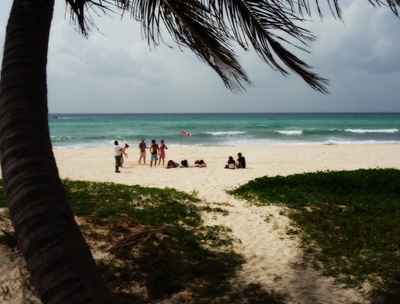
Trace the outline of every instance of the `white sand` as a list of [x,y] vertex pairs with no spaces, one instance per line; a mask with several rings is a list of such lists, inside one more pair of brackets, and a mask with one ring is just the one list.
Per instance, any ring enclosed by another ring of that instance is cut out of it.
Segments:
[[[332,278],[325,277],[313,269],[305,269],[299,265],[302,261],[302,252],[297,238],[286,233],[290,226],[289,220],[280,213],[280,208],[272,206],[268,207],[255,207],[230,197],[225,191],[258,177],[331,170],[350,170],[364,168],[400,168],[400,145],[368,145],[294,146],[216,147],[170,147],[166,152],[167,156],[166,161],[172,159],[178,162],[186,158],[191,165],[197,159],[202,159],[208,164],[207,168],[167,169],[161,166],[150,168],[150,159],[148,154],[147,165],[138,165],[139,149],[132,145],[127,151],[129,156],[119,174],[114,172],[113,147],[105,149],[58,149],[54,151],[61,177],[76,180],[109,181],[123,184],[174,188],[188,192],[196,191],[199,197],[209,203],[229,203],[224,207],[229,211],[229,215],[205,215],[206,225],[224,225],[232,229],[234,236],[242,242],[236,250],[244,255],[247,262],[239,274],[235,283],[239,285],[253,283],[261,284],[268,291],[274,290],[288,295],[288,303],[370,303],[361,293],[335,284]],[[10,252],[5,246],[0,246],[2,261],[0,268],[0,286],[12,286],[13,303],[22,303],[17,292],[18,282],[11,284],[9,279],[18,277],[19,269],[23,263],[18,255]],[[237,152],[242,152],[247,161],[247,169],[231,170],[223,169],[229,155],[237,159]]]

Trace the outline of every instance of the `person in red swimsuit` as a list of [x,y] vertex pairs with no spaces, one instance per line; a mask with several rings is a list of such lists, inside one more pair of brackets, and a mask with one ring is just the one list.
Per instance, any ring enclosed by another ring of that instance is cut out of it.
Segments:
[[164,140],[161,140],[159,148],[160,153],[159,154],[159,159],[158,164],[159,166],[162,160],[162,164],[164,167],[165,160],[165,156],[166,156],[165,152],[166,148],[167,150],[168,148],[165,143]]

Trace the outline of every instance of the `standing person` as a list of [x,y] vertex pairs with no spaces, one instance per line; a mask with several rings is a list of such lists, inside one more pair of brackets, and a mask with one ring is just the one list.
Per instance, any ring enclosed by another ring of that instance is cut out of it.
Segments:
[[119,145],[118,141],[114,141],[115,162],[115,171],[116,173],[120,173],[119,168],[121,166],[122,150],[120,146]]
[[152,144],[150,148],[151,158],[150,166],[151,168],[154,160],[154,165],[156,168],[158,158],[159,150],[159,146],[153,138],[152,143]]
[[246,168],[246,161],[244,156],[242,156],[242,153],[238,153],[238,157],[236,165],[237,168],[244,168],[242,169]]
[[128,154],[126,153],[126,149],[130,148],[129,147],[129,146],[126,142],[125,145],[121,150],[121,167],[123,167],[124,161],[124,157],[128,158]]
[[148,148],[145,142],[145,139],[142,138],[141,142],[139,144],[140,153],[139,164],[140,164],[142,159],[144,160],[144,164],[146,164],[146,149]]
[[158,164],[159,166],[162,160],[162,164],[164,167],[165,157],[165,150],[169,148],[165,145],[164,140],[161,140],[159,150],[160,151],[159,156],[159,160]]

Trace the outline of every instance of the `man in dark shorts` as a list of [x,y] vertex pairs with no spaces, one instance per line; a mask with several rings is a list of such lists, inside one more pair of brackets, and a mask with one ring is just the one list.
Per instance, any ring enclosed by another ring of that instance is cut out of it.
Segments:
[[114,141],[114,145],[115,145],[114,149],[115,153],[115,171],[116,173],[120,173],[119,168],[121,165],[122,150],[120,146],[119,145],[118,141]]
[[153,138],[152,143],[152,144],[150,148],[151,158],[150,167],[152,167],[154,160],[154,167],[156,167],[158,158],[159,150],[159,146]]

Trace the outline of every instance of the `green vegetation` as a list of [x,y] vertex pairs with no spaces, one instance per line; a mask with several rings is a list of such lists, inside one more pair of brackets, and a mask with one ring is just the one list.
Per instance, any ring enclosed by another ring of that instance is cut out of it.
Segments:
[[223,227],[213,227],[203,226],[198,199],[193,195],[171,189],[148,188],[137,186],[129,186],[111,183],[96,183],[65,180],[64,185],[71,205],[76,215],[90,222],[90,231],[82,229],[93,238],[101,239],[102,234],[95,236],[95,228],[106,229],[107,248],[111,254],[109,258],[102,260],[99,264],[117,303],[147,303],[152,300],[166,298],[177,292],[184,291],[199,302],[210,303],[231,293],[229,281],[244,261],[242,257],[233,251],[232,246],[235,240],[230,236],[230,232]]
[[[107,254],[97,260],[99,266],[116,303],[150,303],[157,299],[170,298],[173,294],[180,293],[182,303],[253,303],[283,303],[284,296],[275,293],[269,294],[258,285],[251,284],[240,289],[232,287],[232,280],[244,262],[243,257],[233,251],[233,244],[238,241],[232,237],[230,230],[222,226],[205,226],[201,217],[201,212],[228,213],[218,204],[214,208],[195,197],[195,193],[189,194],[171,189],[149,188],[116,184],[63,180],[65,190],[74,213],[78,216],[80,228],[93,251],[100,251]],[[12,239],[11,231],[3,231],[4,241]],[[5,206],[4,195],[0,194],[0,205]]]
[[299,233],[310,259],[315,267],[321,267],[324,272],[337,278],[341,281],[358,286],[366,281],[375,286],[373,296],[377,298],[380,303],[398,303],[400,294],[400,170],[390,169],[371,169],[365,170],[309,173],[287,176],[265,177],[256,179],[229,192],[234,196],[248,200],[258,205],[282,205],[288,207],[287,214],[300,229]]
[[[252,284],[241,289],[233,288],[231,282],[245,260],[232,249],[235,242],[230,230],[222,226],[205,226],[201,218],[202,212],[227,214],[224,204],[200,202],[195,193],[189,194],[171,189],[148,188],[137,186],[64,180],[64,184],[72,209],[79,219],[79,224],[90,246],[107,254],[98,259],[98,264],[117,303],[148,303],[180,293],[182,302],[199,303],[284,303],[284,295],[265,292],[261,286]],[[398,303],[400,295],[400,171],[392,169],[372,169],[368,170],[308,173],[295,175],[258,178],[229,192],[233,195],[247,200],[257,205],[280,205],[285,207],[284,212],[293,220],[293,227],[288,230],[288,234],[298,234],[302,239],[306,254],[305,262],[319,268],[325,273],[349,285],[360,286],[366,282],[372,284],[374,303]],[[0,233],[0,241],[11,247],[15,246],[14,232],[3,229]],[[0,206],[6,206],[4,193],[0,190]],[[9,297],[9,290],[3,285],[0,294]]]

